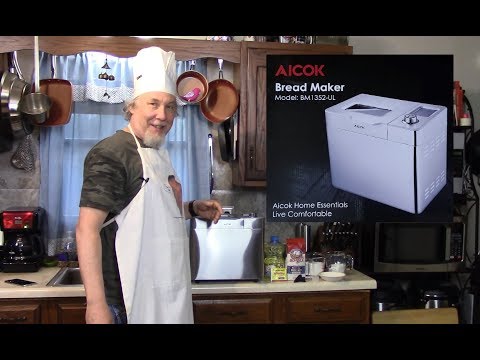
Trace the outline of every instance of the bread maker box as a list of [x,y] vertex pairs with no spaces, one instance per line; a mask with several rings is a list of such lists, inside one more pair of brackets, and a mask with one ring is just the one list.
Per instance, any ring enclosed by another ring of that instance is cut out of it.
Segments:
[[325,109],[327,137],[332,185],[336,188],[415,214],[420,214],[435,197],[446,184],[447,146],[447,108],[443,106],[421,103],[365,94],[360,94]]

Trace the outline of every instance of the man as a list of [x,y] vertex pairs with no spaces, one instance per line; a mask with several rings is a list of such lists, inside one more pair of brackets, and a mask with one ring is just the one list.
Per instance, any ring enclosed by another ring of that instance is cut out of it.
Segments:
[[84,176],[76,234],[79,263],[87,300],[86,323],[193,323],[193,318],[189,256],[185,220],[197,215],[217,223],[223,210],[217,200],[198,200],[187,203],[182,203],[181,186],[164,145],[166,135],[171,128],[177,111],[175,54],[156,47],[139,50],[134,63],[134,99],[125,106],[125,117],[129,121],[128,126],[96,144],[85,157]]

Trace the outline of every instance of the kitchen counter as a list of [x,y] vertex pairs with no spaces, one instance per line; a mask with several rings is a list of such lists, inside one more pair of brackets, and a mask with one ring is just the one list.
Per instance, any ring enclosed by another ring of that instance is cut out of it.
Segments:
[[375,280],[356,270],[347,270],[345,278],[337,282],[328,282],[318,278],[315,280],[294,283],[293,281],[265,282],[243,281],[245,282],[207,282],[193,283],[192,288],[192,293],[195,294],[246,293],[263,293],[286,292],[330,291],[343,290],[361,290],[376,289],[377,284]]
[[[274,282],[274,283],[248,281],[230,282],[208,282],[192,283],[192,294],[221,294],[228,293],[232,294],[251,293],[298,292],[375,289],[377,285],[375,280],[356,270],[348,270],[345,278],[338,282],[327,282],[321,279],[304,282],[295,283],[291,281]],[[28,273],[6,273],[0,272],[0,299],[17,298],[38,298],[61,297],[80,297],[85,296],[85,291],[83,285],[75,285],[52,287],[46,285],[57,273],[62,268],[56,267],[42,267],[38,272]],[[5,283],[6,279],[19,278],[36,282],[38,284],[27,286],[21,286]]]
[[[85,296],[85,291],[83,285],[73,285],[57,287],[47,286],[47,283],[62,269],[59,267],[41,267],[38,272],[16,273],[8,273],[0,272],[0,299],[15,298],[38,298],[61,297],[80,297]],[[36,282],[37,284],[26,286],[22,286],[6,283],[4,280],[18,278]]]

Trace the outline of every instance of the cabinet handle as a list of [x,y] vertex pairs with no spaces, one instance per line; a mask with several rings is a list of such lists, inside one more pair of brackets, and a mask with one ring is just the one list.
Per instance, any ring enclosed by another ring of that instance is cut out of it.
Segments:
[[27,317],[25,316],[21,316],[23,317],[11,318],[0,318],[0,323],[7,323],[18,322],[22,322],[27,320]]
[[252,147],[250,147],[249,150],[249,167],[252,171],[254,169],[255,159],[255,149]]
[[232,311],[228,312],[223,312],[219,313],[219,315],[224,316],[229,316],[234,317],[239,316],[243,316],[247,314],[247,312],[243,311]]
[[324,308],[316,306],[315,308],[314,306],[314,312],[320,313],[331,312],[339,312],[342,310],[339,308]]

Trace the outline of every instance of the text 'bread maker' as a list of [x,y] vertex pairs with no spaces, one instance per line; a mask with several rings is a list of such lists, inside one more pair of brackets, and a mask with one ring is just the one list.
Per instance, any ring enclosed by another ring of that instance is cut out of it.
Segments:
[[325,109],[327,135],[332,186],[417,215],[422,212],[446,184],[447,144],[447,110],[445,106],[434,105],[364,94],[360,94],[333,106]]

